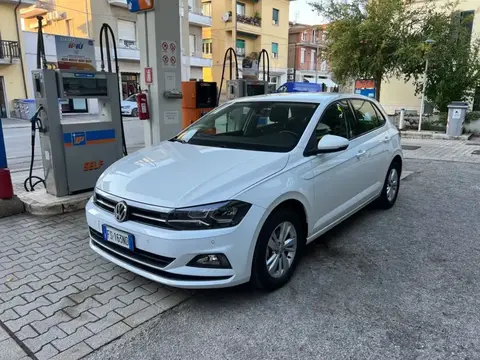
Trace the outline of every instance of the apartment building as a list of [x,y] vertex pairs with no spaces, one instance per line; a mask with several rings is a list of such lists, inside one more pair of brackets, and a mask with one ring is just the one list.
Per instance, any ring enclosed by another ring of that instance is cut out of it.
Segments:
[[[96,46],[96,52],[97,68],[100,69],[100,29],[105,22],[110,25],[117,41],[118,58],[121,77],[121,84],[122,98],[126,98],[138,92],[141,87],[141,77],[144,73],[140,67],[139,32],[142,30],[137,28],[137,15],[130,13],[127,7],[127,0],[42,0],[36,2],[31,6],[21,11],[23,27],[28,38],[28,43],[32,45],[28,51],[35,53],[33,42],[36,38],[36,33],[38,26],[36,16],[41,14],[44,18],[43,27],[45,34],[61,35],[93,39]],[[202,28],[211,26],[211,17],[202,14],[200,0],[180,0],[179,12],[181,19],[180,31],[181,35],[182,63],[182,80],[187,80],[192,78],[200,79],[204,76],[202,68],[211,66],[211,59],[202,58]],[[72,112],[88,112],[88,102],[71,101]],[[32,59],[33,54],[29,54],[28,58]],[[47,53],[53,49],[46,49]]]
[[26,84],[20,79],[24,79],[23,72],[23,59],[21,50],[23,46],[21,34],[21,29],[20,10],[27,6],[29,6],[35,2],[34,0],[23,0],[20,4],[18,0],[0,0],[0,12],[1,16],[0,27],[0,118],[10,117],[11,112],[14,111],[12,103],[14,99],[26,98]]
[[[403,109],[420,112],[421,106],[421,95],[415,95],[413,81],[405,82],[402,78],[398,79],[394,77],[390,79],[384,79],[381,86],[380,101],[382,105],[389,114],[393,114]],[[480,2],[477,0],[467,0],[458,2],[457,9],[463,19],[473,15],[473,22],[469,28],[472,34],[472,39],[478,39],[480,35],[480,16],[478,16]],[[474,110],[480,110],[480,88],[477,88],[477,92],[472,100],[472,105]],[[438,9],[447,2],[442,1],[434,1]],[[414,7],[416,3],[420,4],[424,1],[411,1]],[[426,102],[425,110],[432,107]]]
[[203,31],[203,48],[204,54],[212,57],[213,63],[212,70],[204,69],[204,78],[220,83],[225,53],[228,48],[233,47],[236,51],[239,61],[241,73],[241,62],[244,57],[251,55],[258,55],[264,48],[270,55],[270,82],[278,86],[285,82],[287,77],[288,46],[289,10],[290,0],[202,0],[202,6],[205,12],[210,13],[212,17],[212,27]]
[[290,23],[289,36],[288,65],[289,71],[289,80],[301,82],[306,81],[314,83],[324,83],[329,89],[336,85],[331,79],[332,75],[327,61],[321,55],[326,46],[326,37],[327,31],[325,25],[309,25],[294,23]]

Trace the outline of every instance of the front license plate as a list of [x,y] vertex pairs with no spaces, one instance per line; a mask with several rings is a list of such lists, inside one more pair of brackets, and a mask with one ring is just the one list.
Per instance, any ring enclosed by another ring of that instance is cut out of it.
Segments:
[[102,226],[103,234],[103,238],[104,240],[115,244],[128,249],[134,250],[134,239],[133,235],[118,230],[105,225]]

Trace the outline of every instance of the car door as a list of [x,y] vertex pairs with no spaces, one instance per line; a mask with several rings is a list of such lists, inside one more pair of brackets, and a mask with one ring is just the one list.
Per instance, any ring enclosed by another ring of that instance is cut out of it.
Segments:
[[362,200],[367,201],[381,192],[387,172],[389,164],[389,151],[388,144],[390,140],[388,133],[385,120],[374,103],[367,99],[358,98],[349,100],[355,116],[351,119],[350,132],[351,145],[357,149],[357,153],[362,159],[362,168],[357,178],[363,183]]
[[[341,219],[355,208],[356,198],[362,187],[357,180],[357,174],[360,170],[361,166],[360,160],[356,153],[357,149],[349,146],[346,150],[338,152],[312,156],[311,160],[315,192],[314,207],[316,221],[313,227],[313,232],[318,233]],[[347,101],[335,101],[326,108],[317,125],[310,146],[317,146],[319,140],[327,134],[340,136],[348,138],[350,120],[353,116],[351,108]]]

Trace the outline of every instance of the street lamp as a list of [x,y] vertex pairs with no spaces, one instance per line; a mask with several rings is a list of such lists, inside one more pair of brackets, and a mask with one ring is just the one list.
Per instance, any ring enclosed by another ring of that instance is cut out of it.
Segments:
[[[424,75],[422,92],[421,105],[419,119],[418,130],[419,132],[421,131],[423,112],[424,114],[425,99],[425,95],[427,79],[428,63],[428,56],[426,56],[425,66],[425,70]],[[424,43],[428,45],[432,45],[436,41],[429,39],[425,40]]]

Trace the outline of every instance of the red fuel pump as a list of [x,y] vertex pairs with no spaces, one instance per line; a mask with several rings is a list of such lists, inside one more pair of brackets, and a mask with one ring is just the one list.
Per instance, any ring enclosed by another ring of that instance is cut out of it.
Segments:
[[145,93],[141,93],[136,95],[136,99],[138,110],[138,115],[140,120],[149,120],[150,118],[149,110],[148,105],[147,96]]

